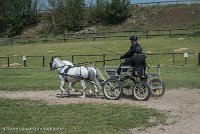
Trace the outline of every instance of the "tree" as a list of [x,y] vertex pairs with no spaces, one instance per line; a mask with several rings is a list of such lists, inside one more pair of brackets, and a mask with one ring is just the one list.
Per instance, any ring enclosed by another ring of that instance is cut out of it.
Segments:
[[66,25],[68,30],[72,30],[77,31],[82,29],[84,25],[84,19],[85,0],[68,0],[66,7],[67,11]]
[[92,21],[96,23],[113,24],[117,24],[121,23],[126,20],[129,16],[129,8],[130,0],[96,0],[96,4],[90,6],[91,14],[91,20],[89,21]]
[[95,6],[91,5],[93,7],[89,7],[91,8],[91,18],[92,20],[91,21],[96,23],[100,23],[104,21],[106,12],[106,0],[96,0],[96,4],[94,5]]
[[48,0],[50,7],[51,20],[52,22],[53,32],[57,34],[60,34],[65,32],[65,30],[72,31],[76,31],[81,30],[84,25],[84,16],[85,0]]
[[[24,28],[30,25],[37,23],[37,15],[34,14],[36,13],[32,10],[33,8],[33,0],[0,0],[1,6],[0,19],[0,23],[1,27],[0,30],[2,30],[2,32],[9,36],[13,36],[21,33]],[[34,6],[36,6],[35,4]]]
[[111,0],[111,2],[107,1],[106,10],[107,13],[105,17],[105,22],[109,23],[110,24],[117,24],[121,23],[126,20],[129,16],[129,11],[128,7],[130,3],[130,0]]

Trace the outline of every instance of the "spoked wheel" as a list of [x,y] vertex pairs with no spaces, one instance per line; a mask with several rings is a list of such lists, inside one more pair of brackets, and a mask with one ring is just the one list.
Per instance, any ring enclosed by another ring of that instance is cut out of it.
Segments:
[[140,101],[144,101],[148,99],[150,96],[150,89],[149,85],[145,82],[139,82],[138,84],[137,82],[133,88],[132,93],[134,98]]
[[131,86],[132,88],[135,84],[136,83],[134,78],[130,77],[124,77],[123,82],[122,80],[123,86],[122,94],[126,97],[128,97],[132,96],[132,90]]
[[106,80],[103,86],[103,93],[106,98],[107,99],[112,100],[116,100],[120,98],[122,93],[122,87],[121,83],[118,79],[114,78],[110,78]]
[[154,97],[160,97],[164,95],[165,91],[165,86],[163,82],[159,79],[154,79],[150,81],[151,91],[151,95]]

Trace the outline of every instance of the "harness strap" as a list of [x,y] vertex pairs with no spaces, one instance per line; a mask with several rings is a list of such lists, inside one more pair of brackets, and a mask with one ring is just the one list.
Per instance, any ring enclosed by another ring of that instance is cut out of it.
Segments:
[[[80,75],[78,76],[67,74],[69,70],[70,69],[74,67],[74,66],[67,65],[69,66],[65,69],[63,73],[58,72],[58,74],[62,75],[64,78],[66,82],[68,82],[67,77],[68,75],[68,77],[72,77],[78,79],[85,79],[86,80],[90,78],[83,78],[83,76],[81,74],[81,65],[80,68]],[[88,69],[86,66],[85,68],[88,70]],[[89,77],[89,74],[88,75]]]
[[[63,76],[66,82],[68,82],[67,78],[68,74],[67,74],[70,68],[71,68],[73,67],[69,65],[68,67],[67,65],[67,67],[62,74],[61,72],[60,74],[60,70],[58,73]],[[61,67],[62,69],[65,65],[62,67]]]
[[63,75],[66,82],[68,82],[67,78],[67,74],[70,68],[71,70],[72,66],[70,64],[64,71]]
[[[87,79],[89,78],[84,78],[81,73],[81,67],[83,67],[85,66],[80,66],[80,76],[79,77],[83,79]],[[85,67],[87,70],[88,70],[88,67]],[[89,72],[90,71],[88,71],[88,72]],[[88,76],[89,76],[89,75],[88,74]]]

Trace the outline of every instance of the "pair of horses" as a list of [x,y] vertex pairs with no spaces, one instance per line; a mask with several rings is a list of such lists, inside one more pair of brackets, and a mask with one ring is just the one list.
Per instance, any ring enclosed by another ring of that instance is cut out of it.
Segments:
[[85,98],[86,90],[86,81],[89,81],[93,83],[95,89],[94,92],[92,92],[92,90],[89,91],[89,93],[99,93],[98,88],[101,89],[100,83],[99,82],[97,78],[100,74],[101,76],[99,69],[92,67],[78,66],[74,66],[73,63],[72,63],[68,61],[62,61],[59,59],[53,56],[50,62],[50,69],[52,70],[57,69],[58,71],[59,77],[61,81],[61,85],[60,86],[61,92],[60,97],[64,97],[65,95],[64,93],[65,91],[64,87],[67,81],[69,84],[67,92],[67,96],[68,95],[70,90],[73,90],[73,86],[74,86],[76,82],[80,81],[80,83],[83,89],[80,89],[80,91],[82,94],[81,98]]

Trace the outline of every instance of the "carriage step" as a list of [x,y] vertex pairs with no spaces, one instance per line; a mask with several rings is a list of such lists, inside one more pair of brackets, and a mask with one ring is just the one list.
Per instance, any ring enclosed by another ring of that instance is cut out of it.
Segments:
[[154,86],[150,88],[154,90],[155,88],[155,90],[158,89],[162,89],[164,87],[160,86]]
[[149,78],[150,77],[159,77],[159,75],[157,74],[147,74]]

